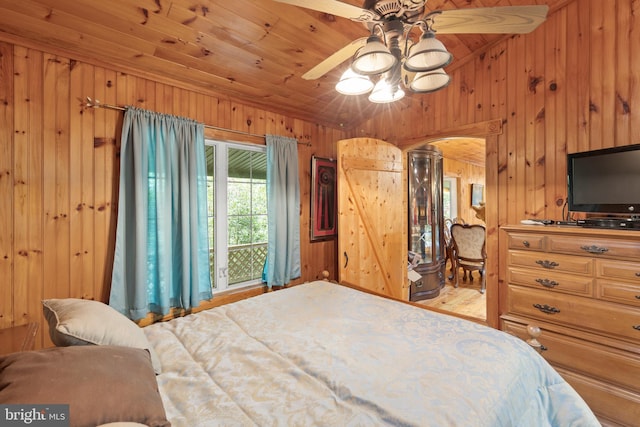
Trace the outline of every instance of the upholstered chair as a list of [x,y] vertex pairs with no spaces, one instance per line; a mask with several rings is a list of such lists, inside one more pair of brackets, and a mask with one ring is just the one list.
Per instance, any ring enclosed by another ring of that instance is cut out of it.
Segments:
[[451,227],[451,234],[453,245],[454,277],[455,283],[454,287],[459,287],[459,282],[460,270],[463,269],[463,281],[466,281],[467,271],[472,281],[471,271],[479,271],[481,278],[481,288],[480,292],[484,294],[486,287],[486,276],[485,272],[486,262],[486,230],[484,226],[480,225],[471,225],[454,223]]

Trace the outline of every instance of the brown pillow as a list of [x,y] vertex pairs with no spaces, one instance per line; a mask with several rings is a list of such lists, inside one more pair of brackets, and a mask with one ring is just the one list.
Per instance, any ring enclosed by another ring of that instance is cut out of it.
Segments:
[[37,351],[21,352],[0,356],[0,402],[4,404],[69,404],[70,426],[96,426],[101,424],[119,421],[137,422],[154,427],[170,426],[165,413],[148,350],[117,346],[73,346],[51,348]]

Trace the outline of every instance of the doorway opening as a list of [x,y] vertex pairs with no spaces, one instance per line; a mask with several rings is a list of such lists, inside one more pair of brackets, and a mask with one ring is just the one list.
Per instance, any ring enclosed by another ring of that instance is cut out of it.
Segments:
[[[462,222],[468,224],[479,224],[486,227],[484,215],[479,215],[478,209],[484,210],[484,200],[486,157],[486,138],[474,137],[457,137],[437,140],[428,143],[439,148],[443,155],[443,208],[445,221],[445,227],[449,227],[452,222]],[[439,295],[432,299],[420,301],[425,305],[486,321],[487,315],[486,294],[480,292],[482,279],[477,272],[463,276],[460,271],[459,287],[454,287],[453,260],[447,260],[445,286],[440,291]],[[481,188],[482,193],[479,200],[478,192]]]

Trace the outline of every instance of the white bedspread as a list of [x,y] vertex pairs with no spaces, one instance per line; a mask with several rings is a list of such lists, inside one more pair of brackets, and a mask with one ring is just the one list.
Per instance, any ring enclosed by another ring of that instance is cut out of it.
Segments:
[[505,333],[467,321],[371,295],[338,285],[319,281],[270,293],[171,321],[143,328],[162,361],[163,371],[157,378],[167,415],[173,426],[370,426],[387,425],[410,426],[599,426],[597,420],[577,393],[526,343]]

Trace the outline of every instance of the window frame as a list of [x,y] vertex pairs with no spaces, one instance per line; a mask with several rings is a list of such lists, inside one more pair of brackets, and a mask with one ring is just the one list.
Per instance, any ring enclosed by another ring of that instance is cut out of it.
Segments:
[[[450,212],[444,212],[444,217],[451,219],[458,217],[458,178],[454,176],[443,176],[443,190],[447,182],[449,185],[449,193],[450,197],[449,204]],[[443,195],[444,197],[444,190]],[[444,207],[444,201],[443,204]]]
[[236,149],[266,154],[266,146],[249,143],[226,141],[209,138],[205,138],[205,146],[213,147],[214,153],[213,178],[214,193],[212,214],[214,219],[213,224],[214,234],[211,240],[211,229],[207,223],[207,230],[209,241],[213,240],[214,246],[213,250],[214,256],[214,263],[211,274],[212,282],[212,291],[214,295],[231,290],[236,290],[261,284],[263,283],[261,277],[229,285],[228,262],[229,249],[228,236],[228,149]]

